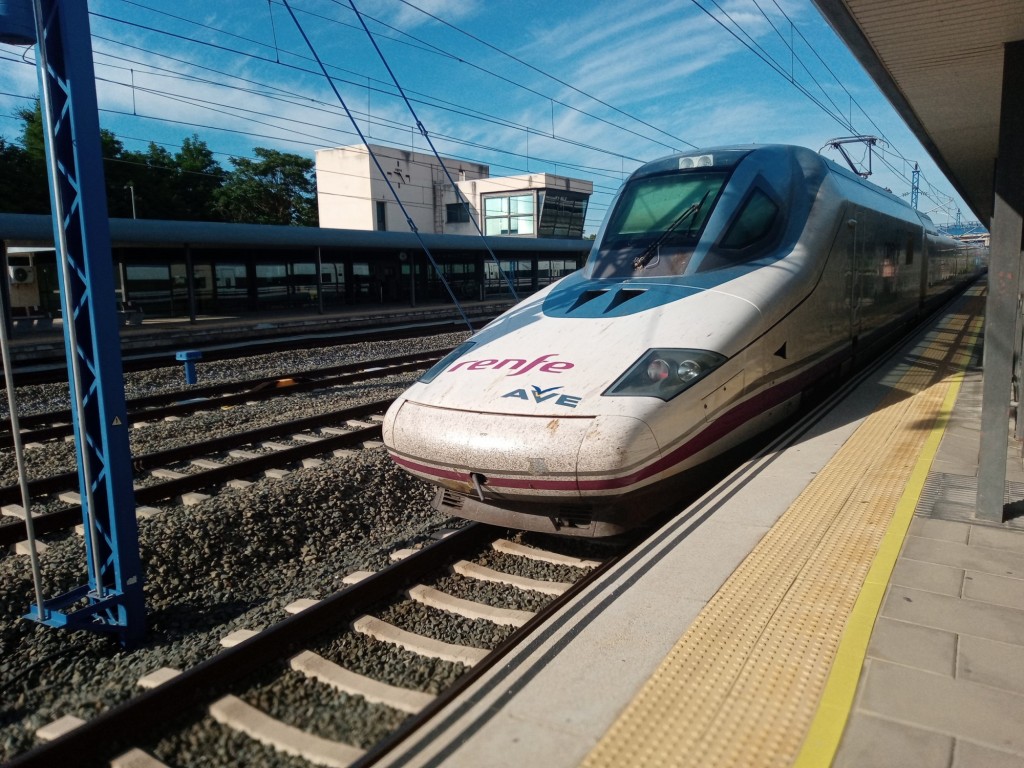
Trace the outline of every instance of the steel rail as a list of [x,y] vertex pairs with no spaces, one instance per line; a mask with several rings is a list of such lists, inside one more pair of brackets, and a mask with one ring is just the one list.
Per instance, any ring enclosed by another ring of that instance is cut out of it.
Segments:
[[571,587],[545,605],[529,620],[503,641],[482,660],[468,669],[419,713],[408,718],[391,734],[366,752],[363,757],[351,764],[348,768],[367,768],[377,763],[423,728],[489,670],[500,662],[584,590],[601,577],[625,557],[634,546],[639,543],[639,539],[615,556],[604,560],[601,565],[574,582]]
[[[265,470],[344,448],[349,448],[380,437],[380,426],[367,428],[329,437],[227,464],[222,467],[189,474],[185,477],[135,489],[136,504],[150,504],[189,492],[222,484],[232,479],[261,473]],[[144,455],[132,460],[136,471],[143,471],[178,461],[196,457],[199,452],[216,453],[308,429],[334,424],[347,419],[355,419],[385,410],[392,400],[381,400],[330,414],[317,416],[217,438],[198,445],[193,444]],[[57,532],[73,526],[80,519],[81,507],[73,507],[33,517],[36,532],[42,534]],[[77,475],[74,471],[29,482],[30,491],[37,496],[72,488]],[[23,520],[0,526],[0,547],[26,540],[26,530]],[[13,503],[18,497],[19,485],[0,488],[0,503]]]
[[[268,337],[255,341],[238,341],[236,347],[204,349],[202,344],[191,343],[192,347],[202,349],[205,362],[232,360],[259,354],[381,341],[399,340],[445,333],[462,333],[466,330],[453,319],[426,325],[402,323],[399,327],[355,335],[350,331],[326,332],[321,329],[311,328],[306,332],[298,332],[276,337]],[[31,360],[20,360],[13,363],[16,386],[67,382],[67,369],[61,346],[61,357],[49,357],[37,356]],[[123,354],[123,372],[137,372],[176,365],[173,359],[174,351],[182,349],[183,343],[180,339],[172,343],[160,343],[161,334],[154,334],[153,339],[154,345],[148,353],[140,354],[125,350]],[[487,314],[476,318],[482,326],[492,321],[497,315]],[[211,344],[221,344],[215,339],[211,339]]]
[[473,523],[356,584],[264,630],[236,646],[224,650],[157,687],[98,715],[63,736],[20,755],[6,763],[7,768],[51,768],[56,765],[76,765],[85,754],[95,761],[111,759],[135,745],[141,735],[151,732],[191,709],[211,701],[227,686],[256,673],[298,651],[302,643],[325,631],[334,630],[365,612],[372,605],[393,596],[425,574],[442,567],[494,536],[494,527]]
[[[334,386],[338,386],[376,379],[429,367],[443,357],[451,349],[442,349],[423,353],[335,366],[331,368],[222,384],[137,398],[129,401],[127,419],[129,424],[170,415],[182,415],[205,409],[232,405]],[[70,410],[62,410],[21,417],[21,427],[37,425],[35,429],[22,432],[22,438],[28,442],[39,442],[65,437],[72,433]],[[0,430],[0,442],[11,439],[9,425]]]

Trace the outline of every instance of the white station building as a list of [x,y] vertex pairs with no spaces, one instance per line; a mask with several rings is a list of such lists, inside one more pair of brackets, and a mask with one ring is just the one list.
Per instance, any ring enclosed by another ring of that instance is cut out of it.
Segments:
[[[474,219],[486,235],[534,238],[582,238],[589,198],[594,186],[588,181],[544,173],[491,177],[488,165],[442,157],[447,174],[435,156],[392,147],[369,145],[420,233],[477,235]],[[327,228],[411,232],[407,221],[365,144],[316,151],[316,170],[320,227]],[[461,203],[447,176],[451,176],[468,205]]]

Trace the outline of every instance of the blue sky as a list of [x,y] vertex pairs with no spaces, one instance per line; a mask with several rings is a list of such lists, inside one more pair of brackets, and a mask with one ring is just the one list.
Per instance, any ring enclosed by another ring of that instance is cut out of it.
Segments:
[[[593,233],[622,180],[640,163],[689,147],[744,143],[793,143],[819,150],[829,139],[859,133],[881,136],[887,143],[876,152],[871,180],[909,198],[912,162],[919,161],[924,179],[919,207],[941,225],[954,220],[959,205],[966,220],[974,218],[891,107],[808,0],[673,0],[634,2],[619,0],[354,0],[440,154],[490,164],[492,176],[544,171],[588,179],[596,185],[586,231]],[[357,143],[359,138],[319,69],[282,0],[179,1],[170,5],[156,0],[89,0],[101,125],[115,133],[129,150],[144,150],[152,140],[174,151],[184,138],[198,133],[226,168],[231,156],[250,156],[259,145],[313,157],[314,149]],[[301,26],[369,141],[430,151],[347,0],[288,0]],[[21,124],[11,115],[38,92],[33,50],[0,45],[0,136],[16,139]]]

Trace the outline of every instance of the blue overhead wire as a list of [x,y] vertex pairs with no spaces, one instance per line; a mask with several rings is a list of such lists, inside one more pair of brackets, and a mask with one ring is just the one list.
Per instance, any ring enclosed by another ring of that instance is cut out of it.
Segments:
[[[408,225],[423,249],[467,326],[471,331],[475,330],[462,307],[444,274],[437,263],[415,224],[401,200],[375,154],[371,150],[369,154],[382,178],[387,185],[405,217]],[[333,82],[315,49],[295,15],[288,0],[283,0],[284,5],[315,60],[364,145],[369,149],[369,145],[344,99]]]
[[410,112],[420,133],[426,141],[454,191],[458,202],[464,204],[468,215],[496,267],[508,286],[514,299],[518,301],[518,296],[512,282],[501,266],[496,256],[488,244],[476,217],[472,215],[468,202],[461,190],[453,179],[436,149],[425,128],[373,36],[365,23],[362,15],[356,7],[353,0],[349,0],[349,4],[367,35],[399,93],[405,102]]

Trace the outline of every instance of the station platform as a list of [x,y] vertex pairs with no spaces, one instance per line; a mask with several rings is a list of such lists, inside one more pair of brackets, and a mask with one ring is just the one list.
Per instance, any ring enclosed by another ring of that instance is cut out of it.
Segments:
[[[828,403],[669,522],[562,610],[560,614],[435,718],[425,732],[397,749],[384,764],[408,766],[695,766],[783,766],[1000,768],[1024,763],[1024,519],[995,525],[973,517],[980,429],[983,285],[960,297],[932,326],[833,404]],[[1008,462],[1007,500],[1024,498],[1024,474],[1019,447],[1013,444]]]

